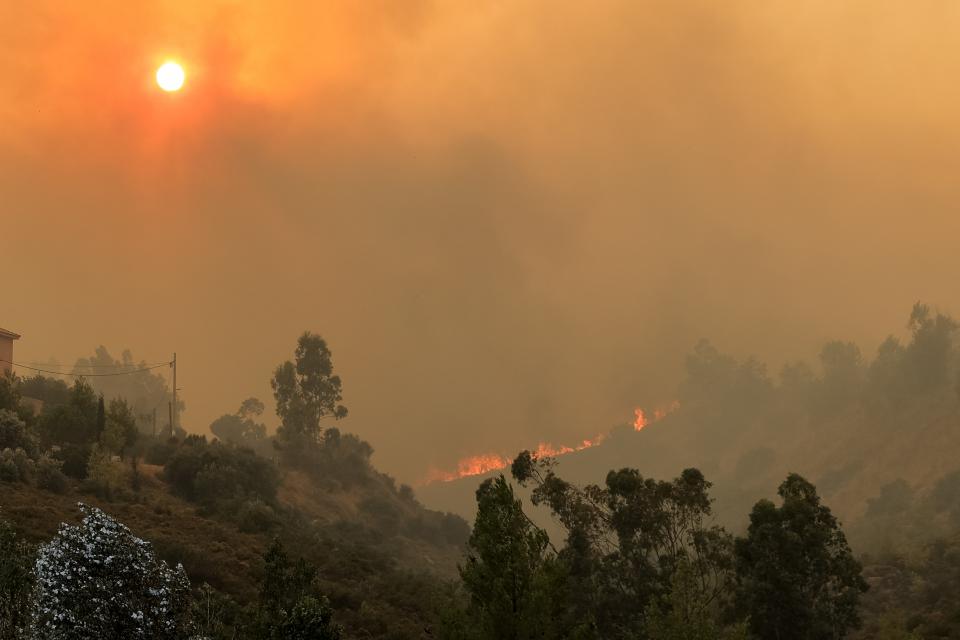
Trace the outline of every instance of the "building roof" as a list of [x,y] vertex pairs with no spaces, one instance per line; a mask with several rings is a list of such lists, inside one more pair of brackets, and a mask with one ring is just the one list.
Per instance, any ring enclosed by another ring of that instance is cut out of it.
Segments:
[[21,337],[20,335],[4,329],[0,327],[0,337],[9,338],[7,339],[16,340]]

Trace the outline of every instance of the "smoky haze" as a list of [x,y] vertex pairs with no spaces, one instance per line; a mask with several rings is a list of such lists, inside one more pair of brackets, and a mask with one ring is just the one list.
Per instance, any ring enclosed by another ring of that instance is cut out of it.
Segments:
[[[956,310],[958,124],[960,6],[941,2],[533,2],[346,2],[314,3],[106,3],[81,9],[52,2],[8,3],[0,10],[0,267],[3,271],[0,326],[22,333],[17,360],[72,362],[100,345],[154,362],[178,352],[186,429],[197,432],[253,394],[272,406],[268,377],[304,330],[317,331],[330,343],[350,414],[342,426],[372,442],[378,466],[411,483],[472,453],[516,451],[540,442],[574,443],[632,418],[633,407],[672,400],[684,354],[703,335],[733,354],[752,352],[773,363],[811,355],[828,338],[855,339],[869,354],[917,298]],[[167,54],[182,60],[188,78],[183,93],[163,96],[152,84],[152,72]]]

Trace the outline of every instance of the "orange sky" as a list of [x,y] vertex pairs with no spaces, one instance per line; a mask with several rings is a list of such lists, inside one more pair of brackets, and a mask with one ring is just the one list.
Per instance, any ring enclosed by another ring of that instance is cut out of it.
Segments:
[[[373,442],[378,465],[408,481],[468,454],[518,449],[538,441],[575,442],[631,418],[634,404],[669,401],[683,354],[701,335],[736,353],[754,352],[773,361],[812,354],[827,337],[856,337],[869,351],[886,332],[900,326],[917,298],[957,311],[958,141],[960,5],[947,1],[675,2],[600,0],[595,2],[338,0],[331,2],[31,2],[0,5],[0,267],[6,275],[0,303],[0,325],[23,333],[18,359],[71,361],[100,344],[153,361],[180,353],[186,425],[197,432],[250,394],[269,400],[269,374],[305,328],[323,333],[333,348],[351,415],[345,426]],[[168,56],[181,60],[189,76],[184,91],[167,96],[153,85],[154,69]]]

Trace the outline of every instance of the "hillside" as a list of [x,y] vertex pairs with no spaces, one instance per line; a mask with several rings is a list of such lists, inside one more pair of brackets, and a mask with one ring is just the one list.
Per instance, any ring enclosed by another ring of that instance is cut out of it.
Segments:
[[[869,508],[890,484],[903,485],[915,501],[930,495],[960,467],[960,396],[957,385],[960,354],[955,343],[956,323],[919,306],[911,317],[911,338],[904,346],[891,337],[871,362],[863,358],[855,344],[839,342],[828,343],[821,352],[819,371],[802,363],[789,364],[774,378],[757,360],[733,358],[702,342],[687,359],[687,377],[678,389],[679,408],[638,432],[625,427],[613,430],[599,445],[557,457],[558,475],[577,484],[602,483],[608,470],[631,467],[652,478],[671,478],[687,467],[698,467],[714,485],[715,511],[719,521],[734,531],[742,528],[751,507],[759,498],[772,497],[779,483],[791,471],[809,478],[848,529],[855,547],[869,551],[877,539],[867,536]],[[501,472],[430,484],[418,490],[425,504],[472,518],[475,510],[473,494],[482,479]]]
[[258,531],[243,530],[233,519],[176,496],[163,478],[162,466],[140,465],[140,489],[115,491],[111,499],[97,494],[87,482],[70,481],[61,494],[19,482],[0,482],[0,512],[29,542],[40,543],[51,538],[61,523],[77,523],[80,518],[77,502],[95,505],[125,524],[136,534],[151,542],[164,560],[183,563],[195,589],[206,583],[240,609],[256,601],[267,547],[277,535],[292,556],[302,556],[318,568],[318,587],[329,597],[338,622],[344,626],[348,637],[421,637],[433,614],[429,607],[445,580],[455,577],[467,529],[465,522],[423,509],[412,497],[395,489],[390,478],[372,471],[364,480],[346,488],[336,488],[301,471],[284,471],[276,495],[276,522]]

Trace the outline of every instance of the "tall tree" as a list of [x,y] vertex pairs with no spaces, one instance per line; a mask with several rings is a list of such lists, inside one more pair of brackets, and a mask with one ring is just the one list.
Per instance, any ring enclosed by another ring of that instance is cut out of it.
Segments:
[[671,482],[644,478],[635,468],[609,472],[604,487],[590,485],[581,488],[558,477],[550,458],[540,459],[524,451],[513,463],[512,472],[520,483],[533,486],[532,498],[533,504],[546,504],[568,532],[567,545],[559,554],[567,564],[572,583],[570,591],[571,606],[582,612],[579,618],[596,627],[601,637],[616,637],[628,634],[645,637],[647,611],[652,607],[669,610],[668,596],[678,567],[682,564],[695,574],[698,597],[712,615],[719,616],[732,575],[732,539],[723,529],[711,523],[710,484],[697,469],[688,469]]
[[282,422],[277,434],[281,441],[289,443],[317,443],[322,432],[321,421],[326,418],[341,419],[347,415],[347,408],[341,404],[341,378],[333,373],[332,354],[325,341],[318,335],[306,331],[298,340],[294,361],[286,361],[276,368],[271,383],[276,401],[276,411]]
[[768,500],[758,501],[751,514],[747,536],[736,540],[737,603],[741,612],[748,615],[752,632],[758,637],[779,640],[833,640],[844,637],[848,631],[859,626],[860,620],[857,610],[860,595],[868,588],[861,574],[861,567],[854,557],[838,522],[828,507],[822,505],[813,485],[797,474],[792,474],[778,487],[782,505],[778,507]]
[[483,638],[510,640],[557,637],[552,632],[552,616],[559,604],[556,591],[549,587],[559,568],[549,550],[550,545],[547,533],[534,525],[523,512],[521,503],[515,496],[512,486],[501,476],[481,483],[476,493],[478,509],[473,531],[469,540],[466,562],[459,570],[472,604],[471,609]]

